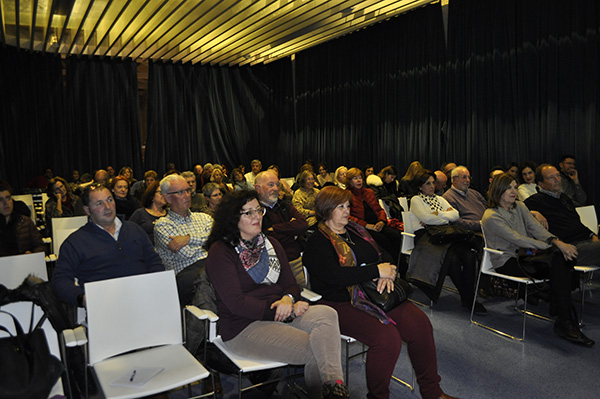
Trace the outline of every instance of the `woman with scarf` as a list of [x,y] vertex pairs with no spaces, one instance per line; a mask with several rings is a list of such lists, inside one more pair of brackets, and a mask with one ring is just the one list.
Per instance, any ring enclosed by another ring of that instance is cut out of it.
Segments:
[[[400,250],[402,239],[401,232],[387,225],[388,220],[385,212],[378,202],[372,189],[366,187],[364,183],[364,176],[361,170],[357,168],[350,168],[346,174],[346,188],[352,195],[350,202],[350,220],[357,223],[369,231],[369,233],[378,244],[387,252],[391,255],[395,263],[399,261]],[[405,275],[405,270],[400,270],[401,277]]]
[[377,279],[379,292],[393,290],[396,268],[390,255],[382,251],[364,227],[350,220],[350,210],[351,192],[335,187],[324,187],[317,196],[315,207],[319,221],[318,229],[309,239],[302,260],[309,272],[312,288],[324,297],[319,303],[333,307],[337,311],[342,334],[351,336],[368,346],[366,372],[368,399],[390,398],[389,385],[390,379],[402,347],[402,341],[407,343],[411,362],[416,374],[422,399],[452,398],[444,394],[440,386],[440,377],[437,371],[437,360],[432,327],[426,315],[408,300],[386,314],[363,300],[357,301],[355,285],[365,281]]
[[265,210],[259,203],[256,191],[241,190],[231,193],[224,197],[216,212],[213,228],[205,246],[209,250],[206,262],[206,273],[215,290],[220,321],[219,331],[228,348],[239,355],[287,363],[304,365],[305,381],[311,398],[349,398],[348,390],[344,384],[341,363],[341,343],[337,315],[331,307],[317,305],[309,307],[300,297],[300,290],[289,266],[285,252],[277,241],[264,235],[261,231],[262,220]]
[[[432,300],[437,301],[447,271],[460,294],[462,308],[470,310],[472,306],[474,297],[477,260],[476,254],[473,250],[473,244],[467,240],[457,241],[451,244],[431,245],[424,227],[435,225],[447,225],[459,219],[459,212],[451,207],[449,203],[442,197],[435,194],[435,174],[428,170],[424,170],[415,176],[414,181],[419,190],[417,194],[412,197],[410,208],[412,214],[417,220],[412,224],[421,228],[415,228],[415,248],[409,260],[409,268],[408,275],[412,275],[413,270],[418,268],[420,274],[425,270],[424,266],[431,267],[437,263],[440,267],[432,273],[437,277],[437,286],[432,294],[425,291]],[[475,302],[475,312],[484,315],[487,311],[481,303]],[[439,262],[435,262],[434,258],[439,258]]]

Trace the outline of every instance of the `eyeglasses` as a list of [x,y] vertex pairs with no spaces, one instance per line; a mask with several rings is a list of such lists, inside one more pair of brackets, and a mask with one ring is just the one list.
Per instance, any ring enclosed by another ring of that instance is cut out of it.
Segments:
[[260,217],[264,216],[266,212],[266,208],[265,208],[261,206],[261,207],[255,209],[251,209],[246,211],[240,212],[241,215],[244,215],[248,217],[252,217],[256,216]]
[[191,194],[192,193],[192,189],[191,188],[187,188],[187,189],[178,190],[178,191],[169,192],[165,193],[168,195],[172,195],[183,196],[187,193],[187,194]]

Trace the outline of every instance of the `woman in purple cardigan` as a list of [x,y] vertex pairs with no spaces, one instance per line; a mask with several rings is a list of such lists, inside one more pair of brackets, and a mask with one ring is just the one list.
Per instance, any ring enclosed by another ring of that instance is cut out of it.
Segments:
[[209,250],[206,265],[206,272],[215,290],[220,321],[219,332],[229,349],[243,356],[305,366],[305,381],[311,398],[349,398],[348,390],[344,384],[341,363],[341,345],[337,314],[332,308],[320,305],[310,306],[300,298],[300,289],[295,280],[282,247],[275,239],[267,237],[261,232],[262,219],[265,209],[260,205],[255,191],[242,190],[231,193],[224,197],[216,213],[212,232],[205,245]]

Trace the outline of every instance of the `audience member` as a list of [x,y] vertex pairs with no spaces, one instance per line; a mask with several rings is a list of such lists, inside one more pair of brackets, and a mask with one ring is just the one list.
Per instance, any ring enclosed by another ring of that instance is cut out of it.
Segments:
[[281,179],[278,165],[270,165],[267,170],[273,171],[277,176],[280,180],[279,181],[280,185],[279,186],[279,199],[284,200],[291,203],[293,196],[294,192],[290,186],[286,181]]
[[481,232],[480,221],[487,207],[486,201],[480,193],[470,188],[471,177],[468,169],[464,166],[458,166],[452,170],[451,174],[452,184],[451,188],[444,193],[443,197],[453,209],[457,210],[459,214],[459,218],[453,222],[473,231]]
[[191,190],[191,201],[190,210],[193,212],[200,212],[208,206],[206,199],[202,192],[198,193],[196,188],[197,184],[197,181],[193,173],[189,171],[185,171],[180,174],[186,181]]
[[364,168],[365,179],[369,177],[368,176],[375,174],[373,165],[367,164]]
[[110,189],[113,194],[115,201],[117,214],[124,215],[124,220],[129,220],[129,219],[135,210],[141,207],[140,201],[130,195],[129,190],[130,185],[126,177],[121,175],[114,177],[110,185]]
[[440,170],[435,170],[434,173],[436,178],[435,183],[435,194],[441,196],[444,194],[447,189],[448,181],[448,177],[445,173]]
[[86,188],[82,196],[83,209],[89,217],[88,223],[69,236],[62,244],[59,257],[52,278],[52,284],[60,297],[65,301],[81,307],[85,306],[85,298],[84,285],[89,282],[165,270],[150,241],[144,231],[137,224],[116,219],[116,208],[112,194],[105,186],[96,184]]
[[[419,275],[419,280],[426,282],[428,286],[419,286],[432,300],[437,301],[441,290],[446,271],[450,276],[460,295],[462,307],[470,310],[473,303],[475,290],[475,277],[477,262],[477,257],[471,242],[466,240],[459,240],[452,243],[435,245],[430,242],[428,234],[424,228],[417,228],[416,232],[415,247],[409,259],[408,275],[414,277]],[[435,195],[435,175],[430,171],[426,170],[415,176],[415,182],[420,192],[412,198],[410,207],[412,213],[417,220],[412,224],[416,226],[434,226],[445,225],[455,222],[459,219],[459,212],[451,206],[445,198]],[[475,302],[475,312],[482,314],[487,313],[485,308],[481,303]]]
[[199,189],[201,190],[204,185],[210,182],[210,178],[211,178],[214,167],[212,163],[206,163],[203,168],[203,171],[200,177],[200,178],[199,182],[197,179],[196,183]]
[[549,232],[564,242],[574,245],[577,249],[577,265],[600,265],[600,241],[597,235],[588,228],[584,226],[573,202],[562,190],[561,175],[556,168],[548,164],[544,164],[536,169],[536,180],[541,190],[524,201],[525,205],[531,210],[539,211],[548,221]]
[[425,170],[419,161],[413,161],[409,166],[405,175],[401,178],[399,190],[401,194],[401,196],[405,196],[410,198],[414,195],[418,193],[418,188],[414,186],[413,181],[414,177],[419,173]]
[[[115,171],[115,170],[111,165],[107,166],[105,171],[107,174],[106,184],[110,183],[110,179],[111,180],[116,176]],[[98,183],[100,183],[99,180]]]
[[346,187],[345,183],[346,179],[346,174],[348,170],[345,166],[340,166],[335,171],[333,180],[335,185],[343,189],[347,188]]
[[537,186],[535,182],[535,175],[536,165],[530,161],[525,161],[519,168],[516,179],[519,183],[518,188],[518,197],[520,201],[525,201],[528,197],[537,193]]
[[211,182],[202,187],[203,195],[207,202],[207,205],[202,208],[201,212],[205,213],[214,218],[215,213],[224,195],[222,189],[217,183]]
[[44,252],[45,248],[40,232],[38,231],[31,218],[23,215],[15,211],[13,199],[12,200],[13,189],[8,183],[0,181],[0,219],[0,256],[6,256],[38,252]]
[[153,170],[149,170],[144,173],[144,179],[136,182],[131,186],[131,191],[136,199],[141,201],[144,194],[148,187],[154,183],[158,178],[158,174]]
[[265,171],[258,174],[255,181],[255,190],[257,191],[260,204],[267,210],[262,221],[262,232],[268,236],[275,238],[283,246],[289,263],[295,278],[300,287],[306,287],[306,282],[304,274],[301,255],[302,247],[299,240],[306,232],[308,228],[307,222],[303,215],[290,203],[279,200],[279,179],[273,171]]
[[241,169],[237,168],[236,168],[231,171],[233,186],[234,184],[234,191],[245,190],[254,190],[254,187],[246,181],[244,174],[243,174]]
[[327,185],[334,185],[333,177],[332,176],[328,171],[327,164],[323,162],[319,164],[318,171],[317,180],[320,187],[324,187]]
[[213,220],[208,214],[190,211],[192,189],[183,177],[178,175],[169,175],[161,180],[160,187],[163,196],[170,207],[166,216],[159,219],[156,223],[154,231],[156,249],[166,269],[175,271],[181,306],[189,304],[193,297],[194,291],[194,281],[204,269],[204,264],[207,254],[203,246],[212,228]]
[[315,183],[315,178],[314,173],[307,171],[303,171],[298,176],[299,189],[295,191],[292,201],[293,206],[304,216],[310,229],[316,224],[315,201],[316,196],[319,190],[314,187]]
[[137,182],[133,175],[133,171],[131,167],[127,166],[125,166],[121,168],[119,172],[119,176],[122,176],[126,178],[130,186],[136,182]]
[[137,209],[132,215],[129,220],[134,223],[138,224],[146,233],[154,247],[154,230],[155,222],[161,217],[165,216],[167,212],[165,208],[167,204],[161,192],[159,182],[157,181],[151,183],[142,197],[142,208]]
[[559,165],[561,177],[562,190],[573,202],[576,207],[585,206],[587,197],[580,183],[577,169],[576,168],[576,161],[574,155],[564,155],[560,158]]
[[233,191],[223,180],[224,176],[221,168],[219,164],[218,168],[216,165],[213,169],[212,176],[211,174],[210,182],[211,182],[217,185],[221,191],[223,195],[231,191]]
[[[554,330],[557,335],[571,342],[589,347],[593,346],[594,342],[582,333],[572,315],[571,286],[573,265],[577,254],[577,247],[563,242],[544,228],[532,217],[524,204],[516,200],[517,196],[517,183],[511,175],[504,173],[493,178],[490,189],[489,206],[484,215],[482,222],[488,247],[502,251],[502,254],[491,254],[491,262],[496,272],[512,276],[540,278],[549,278],[553,298],[557,313],[557,319],[554,325]],[[534,252],[545,251],[546,261],[540,258],[528,260],[518,256],[531,248]],[[525,264],[529,264],[536,271],[528,273],[523,272]],[[558,173],[551,178],[556,180],[556,185],[560,184]]]
[[519,166],[516,162],[512,161],[506,165],[505,169],[504,169],[506,173],[510,174],[512,176],[516,179],[518,179],[518,174]]
[[251,185],[254,185],[256,177],[260,172],[262,168],[262,163],[259,159],[255,159],[251,161],[251,171],[245,174],[246,181]]
[[98,184],[106,186],[108,188],[112,178],[111,178],[106,170],[100,169],[94,173],[94,177],[93,180],[91,180],[85,183],[80,184],[79,188],[82,192],[83,191],[88,187],[95,184]]
[[[201,176],[203,173],[203,166],[199,163],[197,163],[193,165],[192,170],[193,173],[197,182],[201,180]],[[197,187],[196,191],[201,193],[201,189],[196,183],[195,187]]]
[[70,217],[77,216],[81,216],[85,215],[82,202],[78,196],[72,194],[69,184],[62,177],[55,177],[50,180],[48,185],[47,192],[49,198],[45,204],[45,214],[46,224],[48,231],[51,231],[52,225],[52,218]]

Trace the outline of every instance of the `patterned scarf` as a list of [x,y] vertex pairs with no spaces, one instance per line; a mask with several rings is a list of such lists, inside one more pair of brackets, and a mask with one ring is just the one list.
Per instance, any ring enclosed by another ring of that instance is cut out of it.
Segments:
[[430,196],[426,195],[421,192],[419,192],[418,196],[427,204],[429,205],[432,211],[434,211],[443,212],[444,210],[441,205],[437,197],[435,194]]
[[249,241],[241,239],[239,243],[235,248],[236,251],[244,268],[257,284],[265,284],[270,285],[276,283],[280,274],[280,263],[273,246],[263,233],[261,233]]
[[[358,264],[354,253],[346,241],[333,231],[324,223],[321,221],[318,225],[318,229],[323,235],[329,239],[337,253],[340,266],[345,267],[354,267]],[[386,324],[392,323],[396,324],[389,316],[378,307],[368,300],[360,288],[358,284],[347,287],[351,300],[353,306],[377,318],[381,323]],[[349,221],[346,227],[347,231],[354,233],[364,240],[371,244],[378,254],[379,259],[382,253],[373,239],[364,228],[355,222]]]

